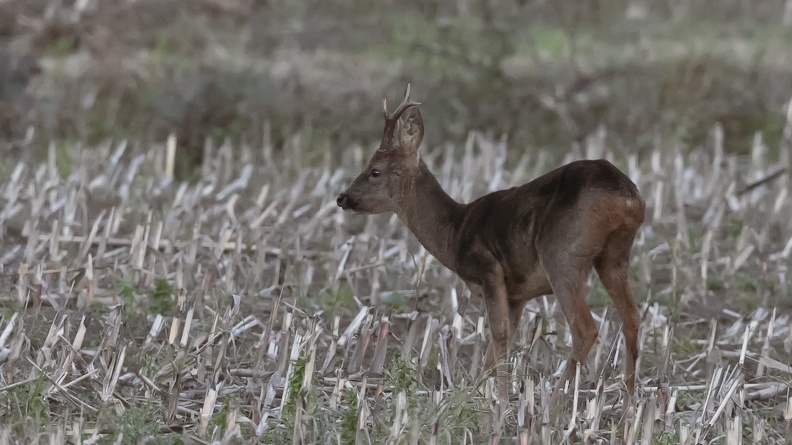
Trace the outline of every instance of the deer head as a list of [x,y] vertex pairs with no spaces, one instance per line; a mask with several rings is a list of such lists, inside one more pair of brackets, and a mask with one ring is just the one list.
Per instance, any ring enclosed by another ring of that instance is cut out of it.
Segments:
[[337,197],[337,205],[343,209],[362,214],[375,214],[398,211],[402,197],[419,172],[420,162],[418,156],[418,151],[424,135],[424,126],[417,102],[410,101],[410,84],[408,84],[402,102],[392,114],[388,112],[386,99],[383,99],[384,116],[385,120],[383,137],[380,146],[370,160],[367,166],[344,192]]

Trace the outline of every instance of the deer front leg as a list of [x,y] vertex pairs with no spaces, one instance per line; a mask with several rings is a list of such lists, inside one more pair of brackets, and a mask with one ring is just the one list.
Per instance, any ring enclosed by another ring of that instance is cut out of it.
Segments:
[[507,371],[508,346],[511,333],[511,320],[507,293],[505,284],[501,273],[496,273],[487,278],[483,286],[483,295],[486,307],[492,338],[492,342],[488,345],[485,364],[486,369],[495,374],[497,391],[502,404],[508,404],[508,375]]
[[[511,339],[515,334],[517,332],[524,308],[528,301],[512,301],[509,301],[508,314],[509,312],[509,332],[507,335],[507,345],[509,345]],[[486,356],[485,369],[490,370],[490,372],[494,372],[495,358],[495,353],[493,347],[494,342],[487,345]]]

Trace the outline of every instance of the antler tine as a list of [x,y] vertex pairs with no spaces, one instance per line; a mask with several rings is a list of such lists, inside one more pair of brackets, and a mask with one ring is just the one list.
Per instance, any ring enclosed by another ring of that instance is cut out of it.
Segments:
[[398,118],[404,111],[404,110],[410,106],[416,106],[421,104],[418,102],[410,101],[409,96],[410,96],[411,86],[408,82],[406,89],[403,100],[396,110],[392,113],[388,113],[387,106],[387,99],[383,97],[383,109],[386,120],[391,121]]

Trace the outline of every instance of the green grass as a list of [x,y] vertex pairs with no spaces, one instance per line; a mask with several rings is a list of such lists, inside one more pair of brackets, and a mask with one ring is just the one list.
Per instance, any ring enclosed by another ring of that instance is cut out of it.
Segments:
[[0,406],[5,415],[4,417],[10,421],[7,425],[18,434],[24,434],[25,429],[33,426],[48,425],[52,420],[49,403],[40,395],[47,384],[45,378],[41,377],[32,381],[20,385],[0,393]]

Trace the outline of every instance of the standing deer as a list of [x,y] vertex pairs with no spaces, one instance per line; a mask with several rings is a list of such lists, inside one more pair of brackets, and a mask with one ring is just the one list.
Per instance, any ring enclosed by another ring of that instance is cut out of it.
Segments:
[[394,212],[432,256],[461,278],[473,293],[485,301],[492,340],[487,349],[485,367],[495,374],[500,399],[508,404],[508,384],[501,366],[508,356],[510,340],[518,325],[526,302],[541,295],[555,294],[572,333],[572,346],[563,374],[553,390],[551,405],[557,404],[560,390],[576,371],[577,363],[585,361],[599,333],[585,299],[587,278],[594,267],[622,320],[626,348],[625,381],[630,401],[633,397],[638,346],[639,314],[628,280],[628,267],[634,238],[644,219],[645,204],[634,182],[607,160],[584,160],[572,162],[520,186],[490,193],[467,204],[458,203],[446,193],[421,158],[418,151],[424,135],[424,126],[418,103],[410,100],[410,87],[408,83],[403,101],[393,113],[388,113],[387,102],[383,99],[385,122],[381,144],[364,170],[337,199],[337,206],[360,215]]

